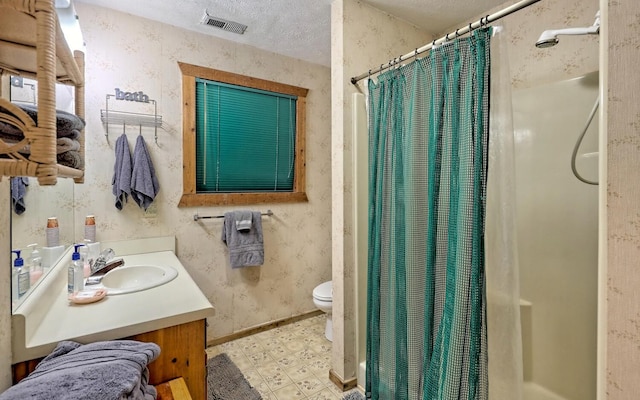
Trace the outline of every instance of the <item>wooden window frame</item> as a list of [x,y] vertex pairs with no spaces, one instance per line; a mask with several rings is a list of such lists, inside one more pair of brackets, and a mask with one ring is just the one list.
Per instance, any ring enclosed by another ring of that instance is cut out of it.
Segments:
[[[305,190],[305,138],[306,116],[306,98],[308,89],[204,67],[178,62],[179,67],[182,73],[183,103],[183,193],[178,206],[184,207],[224,205],[237,205],[271,203],[283,203],[304,202],[308,201]],[[293,192],[256,192],[234,193],[197,193],[196,188],[196,78],[200,78],[263,90],[297,96],[296,119],[296,141]]]

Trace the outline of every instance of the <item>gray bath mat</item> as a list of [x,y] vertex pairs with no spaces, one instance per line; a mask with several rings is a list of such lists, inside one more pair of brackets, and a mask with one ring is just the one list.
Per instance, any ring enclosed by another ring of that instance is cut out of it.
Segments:
[[262,398],[258,391],[250,385],[236,365],[230,359],[224,352],[208,360],[207,365],[207,375],[208,393],[207,400],[261,400]]
[[343,400],[365,400],[365,398],[363,394],[358,391],[357,391],[353,390],[355,391],[350,392],[345,395],[344,394]]

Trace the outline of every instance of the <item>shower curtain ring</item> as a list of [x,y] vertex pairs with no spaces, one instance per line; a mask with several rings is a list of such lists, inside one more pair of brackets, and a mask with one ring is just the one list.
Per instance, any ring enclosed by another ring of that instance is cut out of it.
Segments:
[[448,32],[445,37],[445,41],[449,41],[449,37],[448,34],[449,36]]
[[469,23],[469,31],[467,32],[472,32],[473,28],[472,30],[472,23]]
[[415,51],[414,57],[417,57],[418,55],[418,48],[416,48]]

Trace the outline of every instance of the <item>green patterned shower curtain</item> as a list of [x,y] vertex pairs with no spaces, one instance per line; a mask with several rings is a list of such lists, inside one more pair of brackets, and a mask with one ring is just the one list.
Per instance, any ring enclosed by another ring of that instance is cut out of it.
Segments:
[[366,398],[386,400],[486,400],[488,396],[484,237],[485,205],[488,151],[490,27],[431,50],[429,56],[380,75],[377,83],[369,81],[369,223]]

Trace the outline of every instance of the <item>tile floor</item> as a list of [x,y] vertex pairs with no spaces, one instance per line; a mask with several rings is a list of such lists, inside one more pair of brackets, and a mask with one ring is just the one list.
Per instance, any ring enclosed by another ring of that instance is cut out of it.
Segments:
[[264,400],[291,400],[298,399],[321,400],[341,400],[344,394],[328,379],[331,359],[331,343],[324,336],[325,316],[321,315],[212,347],[206,348],[209,357],[225,352],[244,374],[247,379],[261,394]]

